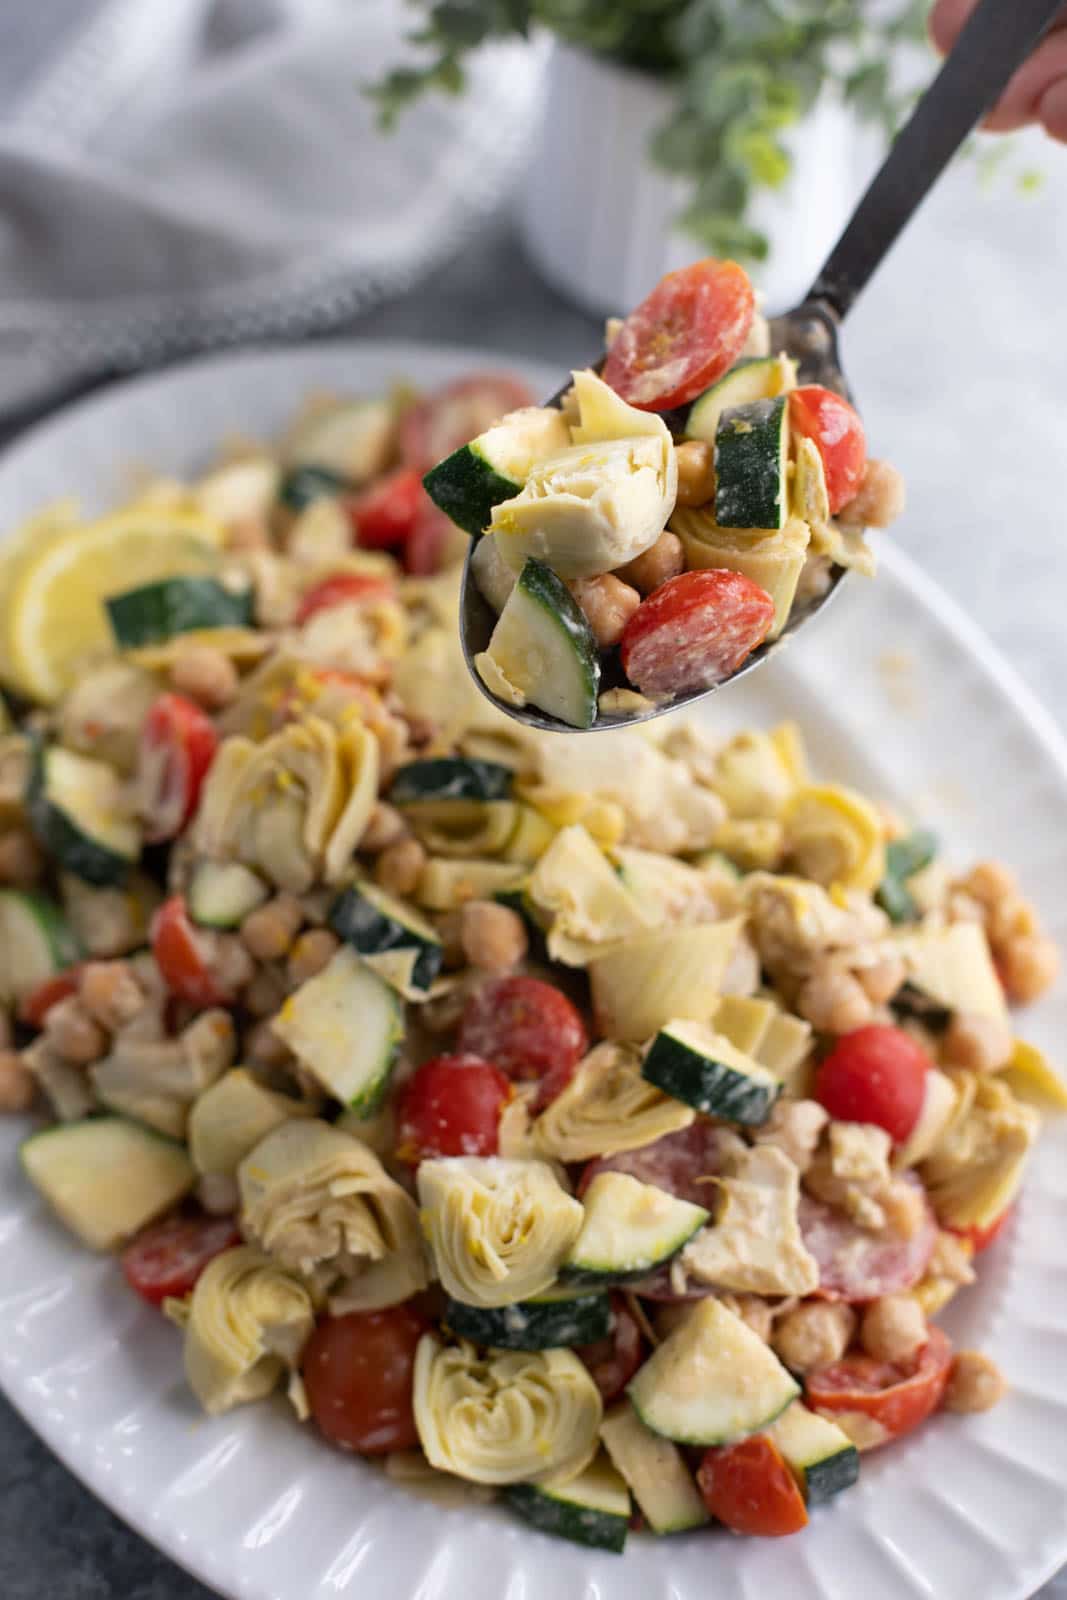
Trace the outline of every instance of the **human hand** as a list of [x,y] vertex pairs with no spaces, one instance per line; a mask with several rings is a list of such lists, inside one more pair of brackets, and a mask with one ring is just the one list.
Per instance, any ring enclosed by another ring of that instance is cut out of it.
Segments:
[[[1000,132],[1012,131],[1031,123],[1039,123],[1054,138],[1067,142],[1067,8],[1066,4],[1055,24],[1026,62],[1017,70],[995,106],[982,122],[985,129]],[[978,0],[937,0],[930,18],[930,33],[937,48],[945,54],[951,49]]]

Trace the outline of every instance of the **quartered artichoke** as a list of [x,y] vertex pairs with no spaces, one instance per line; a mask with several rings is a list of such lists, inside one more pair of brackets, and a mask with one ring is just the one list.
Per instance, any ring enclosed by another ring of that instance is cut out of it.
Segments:
[[582,825],[561,829],[530,875],[527,890],[531,903],[546,926],[547,948],[553,960],[579,967],[613,943],[647,930],[656,919],[629,890]]
[[234,1059],[236,1043],[233,1021],[226,1011],[215,1009],[203,1012],[176,1038],[142,1038],[134,1031],[121,1032],[115,1035],[110,1053],[88,1070],[98,1100],[111,1108],[136,1118],[170,1137],[185,1138],[191,1105],[225,1072]]
[[211,859],[236,860],[262,873],[278,887],[293,893],[304,893],[321,880],[335,884],[342,878],[377,799],[379,756],[376,736],[356,720],[341,730],[312,715],[301,722],[289,724],[258,745],[240,735],[223,741],[204,788],[196,825],[196,848]]
[[426,1287],[428,1279],[417,1210],[410,1196],[387,1174],[376,1156],[358,1139],[316,1119],[285,1121],[258,1144],[238,1167],[242,1225],[247,1235],[282,1265],[305,1276],[329,1294],[333,1311],[370,1310],[397,1304]]
[[954,1229],[985,1228],[1001,1216],[1014,1199],[1021,1183],[1028,1153],[1038,1134],[1040,1123],[1038,1112],[1015,1097],[1006,1083],[997,1077],[962,1071],[948,1072],[958,1095],[955,1112],[946,1130],[919,1170],[940,1223]]
[[315,1312],[310,1289],[259,1250],[241,1245],[217,1256],[202,1273],[194,1290],[185,1321],[184,1364],[190,1385],[206,1411],[214,1415],[267,1395],[287,1369],[293,1369],[314,1326]]
[[804,1245],[797,1218],[800,1173],[792,1161],[779,1148],[764,1146],[748,1150],[735,1159],[733,1175],[722,1178],[715,1222],[701,1231],[686,1247],[680,1259],[689,1277],[725,1290],[766,1295],[810,1295],[819,1286],[819,1265]]
[[570,1084],[556,1097],[533,1125],[534,1144],[545,1156],[564,1162],[576,1162],[642,1147],[665,1135],[690,1125],[696,1112],[646,1081],[641,1074],[641,1053],[636,1047],[606,1042],[595,1047],[583,1060]]
[[424,1161],[419,1168],[417,1180],[425,1227],[442,1284],[453,1298],[469,1305],[495,1307],[523,1301],[550,1287],[583,1222],[582,1205],[564,1191],[551,1168],[541,1161],[456,1157]]
[[570,1349],[555,1349],[533,1352],[489,1351],[480,1354],[471,1344],[444,1345],[430,1333],[418,1345],[414,1379],[414,1407],[416,1424],[425,1454],[433,1466],[471,1481],[491,1485],[531,1481],[557,1475],[562,1480],[576,1475],[589,1463],[597,1448],[602,1409],[600,1394],[587,1369]]

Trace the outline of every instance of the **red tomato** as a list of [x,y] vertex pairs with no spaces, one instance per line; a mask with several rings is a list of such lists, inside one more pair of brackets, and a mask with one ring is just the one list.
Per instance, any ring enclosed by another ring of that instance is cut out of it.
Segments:
[[806,385],[794,390],[789,397],[791,426],[798,433],[813,440],[822,460],[826,480],[831,514],[838,512],[856,495],[862,481],[867,456],[864,426],[851,404],[832,391],[817,385]]
[[648,297],[627,318],[607,356],[602,377],[626,401],[644,410],[663,410],[688,403],[717,381],[740,356],[754,315],[755,297],[749,277],[737,263],[708,258],[666,275]]
[[576,1349],[576,1353],[588,1369],[598,1388],[605,1404],[609,1404],[621,1394],[642,1363],[644,1351],[640,1327],[620,1295],[612,1295],[612,1332],[607,1338]]
[[909,1034],[893,1026],[872,1024],[842,1036],[816,1072],[815,1097],[834,1119],[878,1124],[899,1144],[908,1138],[920,1115],[930,1061],[925,1051]]
[[406,541],[403,554],[405,571],[412,576],[432,576],[440,570],[448,543],[455,526],[443,511],[437,507],[423,490],[424,504],[419,516]]
[[1003,1213],[992,1222],[984,1227],[974,1225],[964,1228],[948,1228],[948,1231],[969,1242],[975,1254],[980,1253],[991,1246],[1001,1234],[1012,1217],[1014,1210],[1014,1201]]
[[196,703],[180,695],[168,692],[158,696],[146,718],[141,733],[137,782],[146,841],[155,843],[171,840],[179,834],[194,813],[205,777],[218,747],[218,736],[210,719]]
[[209,939],[195,928],[188,916],[184,897],[179,895],[170,898],[161,905],[153,917],[150,930],[150,941],[153,955],[166,984],[174,997],[196,1007],[204,1008],[228,1004],[232,999],[220,987],[209,969],[211,947]]
[[645,694],[667,694],[708,688],[731,676],[766,636],[774,620],[774,602],[765,591],[744,575],[723,568],[689,571],[665,581],[640,604],[627,625],[621,640],[621,663],[628,678]]
[[732,1445],[707,1449],[697,1473],[697,1481],[707,1507],[713,1517],[736,1532],[753,1536],[778,1537],[798,1532],[806,1526],[808,1518],[803,1497],[791,1472],[776,1445],[766,1435],[755,1435]]
[[79,987],[81,968],[80,962],[43,981],[24,995],[18,1004],[17,1011],[18,1020],[26,1025],[39,1029],[43,1026],[46,1016],[53,1006],[76,993]]
[[307,591],[301,601],[295,617],[296,625],[302,625],[318,613],[339,605],[388,599],[394,595],[393,585],[385,578],[371,575],[338,573],[324,579]]
[[952,1345],[946,1334],[934,1324],[928,1328],[928,1341],[907,1363],[884,1363],[862,1352],[852,1352],[828,1367],[808,1373],[804,1380],[807,1405],[820,1410],[861,1412],[881,1425],[892,1439],[905,1434],[926,1419],[939,1406],[948,1380],[952,1359]]
[[497,1153],[500,1115],[513,1093],[509,1080],[497,1067],[475,1054],[466,1052],[436,1057],[424,1063],[402,1089],[398,1108],[397,1151],[400,1158],[414,1165],[425,1158],[436,1156],[489,1156]]
[[455,380],[417,402],[406,414],[400,423],[400,449],[404,461],[421,475],[443,458],[485,430],[507,412],[535,403],[535,397],[524,382],[504,373],[484,373]]
[[515,976],[485,980],[468,998],[460,1024],[458,1047],[492,1061],[514,1081],[541,1080],[538,1108],[548,1104],[568,1084],[588,1046],[588,1036],[580,1014],[570,1000],[551,984],[531,977]]
[[362,492],[345,498],[343,507],[350,523],[356,545],[366,549],[388,549],[403,545],[414,526],[422,508],[424,494],[420,472],[412,467],[403,467],[387,475]]
[[412,1407],[412,1381],[416,1348],[429,1323],[408,1303],[380,1311],[322,1318],[302,1354],[302,1374],[311,1415],[325,1436],[340,1447],[369,1456],[417,1448],[419,1443]]
[[156,1306],[169,1297],[179,1298],[191,1292],[204,1269],[218,1255],[242,1241],[234,1218],[175,1214],[148,1225],[132,1238],[121,1253],[121,1266],[128,1283],[143,1299]]

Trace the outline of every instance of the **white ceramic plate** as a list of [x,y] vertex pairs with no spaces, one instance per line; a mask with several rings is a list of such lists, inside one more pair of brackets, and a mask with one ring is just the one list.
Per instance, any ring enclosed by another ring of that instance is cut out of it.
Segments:
[[[634,1540],[624,1558],[584,1551],[535,1533],[496,1510],[443,1510],[415,1499],[357,1461],[335,1453],[289,1418],[282,1401],[205,1421],[183,1387],[178,1334],[125,1290],[115,1263],[86,1255],[54,1224],[16,1169],[17,1125],[0,1126],[0,1377],[9,1396],[55,1453],[123,1518],[210,1585],[249,1600],[330,1600],[341,1593],[393,1600],[668,1600],[750,1600],[756,1596],[880,1600],[1023,1600],[1067,1557],[1067,1178],[1067,1123],[1048,1129],[1013,1228],[983,1261],[982,1281],[951,1310],[950,1331],[994,1355],[1013,1381],[1009,1399],[985,1417],[936,1419],[918,1435],[865,1460],[861,1485],[815,1515],[806,1533],[788,1541],[737,1540],[721,1534]],[[1014,861],[1055,935],[1067,941],[1067,746],[1012,673],[957,610],[887,545],[876,584],[851,580],[828,616],[777,663],[711,704],[709,715],[724,728],[797,717],[823,772],[869,788],[935,825],[960,861],[980,852]],[[48,499],[74,491],[95,508],[114,502],[131,460],[179,472],[195,467],[228,428],[268,431],[280,425],[306,388],[323,385],[375,391],[400,373],[429,385],[498,357],[414,346],[349,343],[224,357],[128,384],[80,405],[35,431],[0,463],[0,525],[8,526]],[[1025,1023],[1030,1037],[1053,1048],[1067,1036],[1067,996],[1062,989]],[[558,373],[526,368],[537,391],[554,391]]]

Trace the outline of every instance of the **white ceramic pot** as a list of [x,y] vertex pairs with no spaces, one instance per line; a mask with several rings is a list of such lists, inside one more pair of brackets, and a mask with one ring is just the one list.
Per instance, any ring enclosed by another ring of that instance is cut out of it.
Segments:
[[[688,186],[653,166],[647,154],[650,137],[670,112],[670,90],[663,82],[556,43],[549,61],[542,119],[534,157],[520,200],[521,229],[528,251],[548,281],[597,315],[624,312],[638,303],[663,274],[707,252],[672,226],[687,202]],[[795,168],[783,188],[759,192],[749,217],[771,240],[770,256],[753,274],[771,310],[785,309],[801,298],[835,240],[877,158],[877,144],[837,100],[826,94],[787,138]]]

